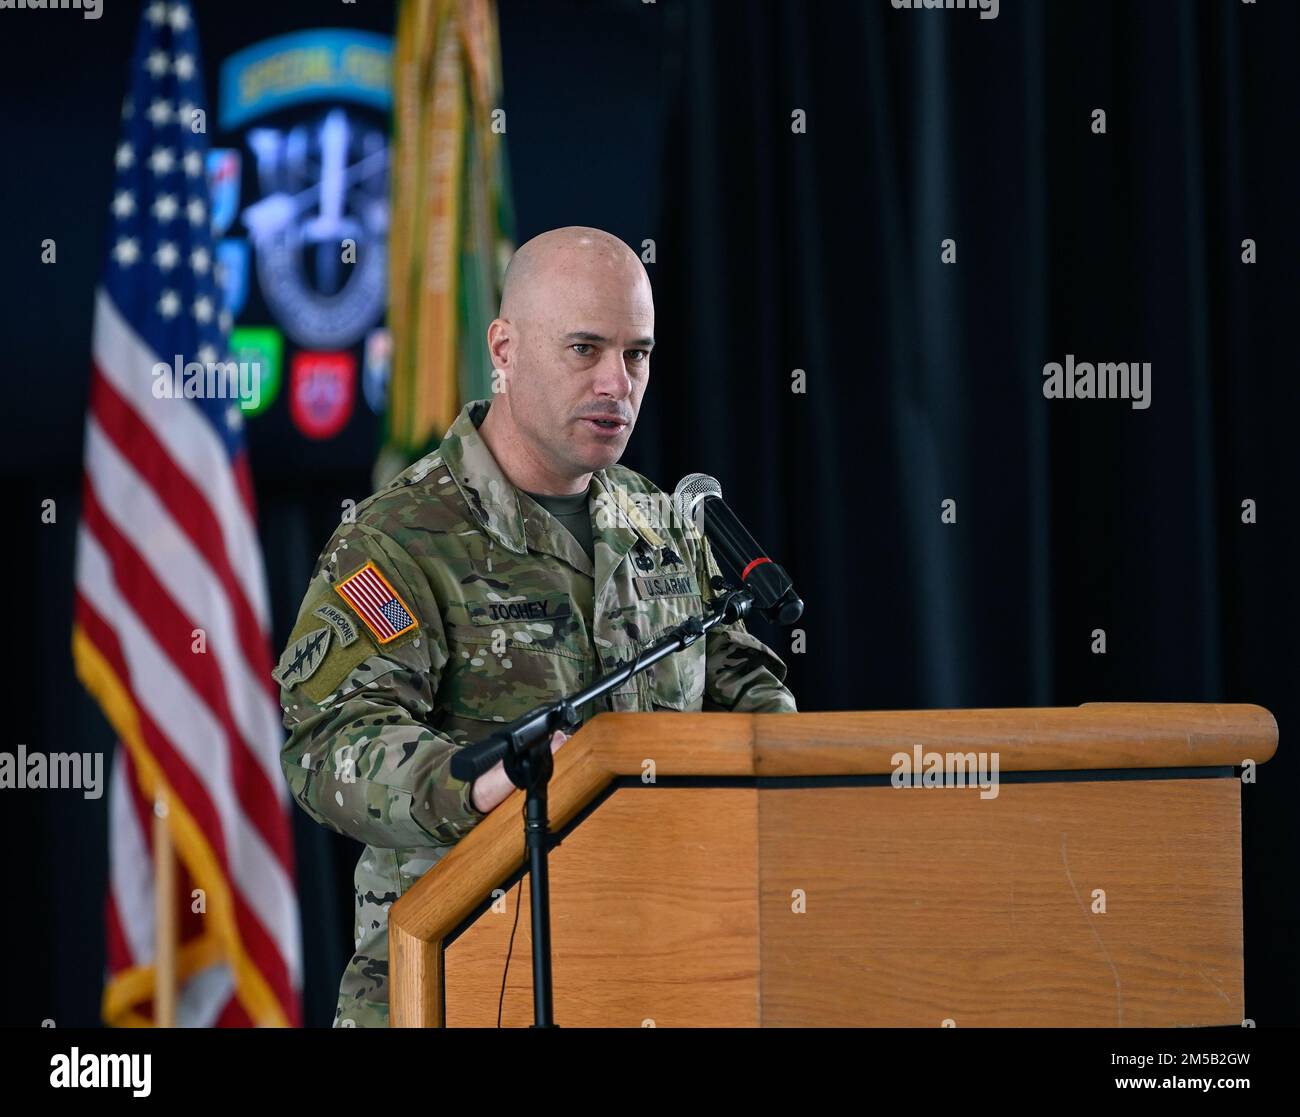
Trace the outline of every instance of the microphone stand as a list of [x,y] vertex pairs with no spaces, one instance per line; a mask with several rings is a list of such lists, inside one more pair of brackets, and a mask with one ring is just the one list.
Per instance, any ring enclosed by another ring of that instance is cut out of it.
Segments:
[[570,730],[579,724],[578,708],[603,695],[660,660],[690,646],[719,623],[731,624],[745,617],[754,601],[750,590],[731,587],[715,577],[712,611],[705,617],[691,617],[594,684],[551,703],[538,706],[490,736],[459,751],[452,759],[451,774],[468,783],[501,762],[513,785],[525,791],[525,843],[529,859],[535,1027],[554,1027],[552,993],[548,856],[551,840],[548,817],[548,787],[554,766],[550,740],[555,730]]

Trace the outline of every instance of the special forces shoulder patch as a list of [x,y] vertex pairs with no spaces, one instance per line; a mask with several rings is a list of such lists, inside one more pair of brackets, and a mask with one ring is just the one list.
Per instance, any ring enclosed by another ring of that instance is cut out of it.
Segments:
[[331,631],[327,626],[307,633],[289,644],[271,676],[284,687],[290,688],[309,679],[324,661],[330,643]]
[[418,626],[411,610],[396,592],[372,561],[368,563],[336,585],[335,590],[353,609],[381,645],[387,644]]

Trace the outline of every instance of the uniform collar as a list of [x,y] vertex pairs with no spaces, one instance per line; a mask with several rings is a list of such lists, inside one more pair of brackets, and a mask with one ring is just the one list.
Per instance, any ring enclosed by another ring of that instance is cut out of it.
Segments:
[[[551,553],[597,579],[597,593],[612,570],[639,540],[655,548],[664,542],[626,498],[626,490],[609,476],[609,470],[595,471],[591,496],[612,512],[593,516],[593,532],[596,543],[597,569],[593,571],[590,562],[564,526],[531,499],[521,500],[520,492],[505,476],[478,430],[490,407],[491,400],[476,400],[466,404],[440,443],[439,452],[477,522],[492,539],[508,550],[522,555],[530,549]],[[606,556],[599,545],[602,541],[610,553]]]

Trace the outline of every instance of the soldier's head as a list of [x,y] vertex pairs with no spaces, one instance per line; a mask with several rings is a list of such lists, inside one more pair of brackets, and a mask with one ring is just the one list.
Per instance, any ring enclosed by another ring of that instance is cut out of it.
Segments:
[[649,279],[637,255],[620,239],[593,227],[565,227],[541,234],[524,244],[513,256],[506,273],[499,317],[489,326],[488,342],[496,374],[489,420],[495,441],[510,441],[512,453],[537,466],[530,474],[575,480],[619,461],[632,431],[647,384],[654,329],[653,298]]

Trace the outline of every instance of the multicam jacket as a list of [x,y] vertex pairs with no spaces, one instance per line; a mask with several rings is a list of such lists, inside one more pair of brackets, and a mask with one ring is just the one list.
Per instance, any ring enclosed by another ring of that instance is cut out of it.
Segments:
[[[464,408],[439,447],[362,504],[334,534],[319,560],[276,674],[290,737],[282,750],[282,766],[296,800],[317,822],[366,844],[355,873],[355,952],[341,985],[334,1026],[386,1026],[388,1014],[387,909],[484,816],[469,803],[469,786],[449,775],[452,754],[537,705],[586,685],[689,616],[703,613],[717,565],[697,534],[644,513],[664,494],[639,474],[617,465],[595,473],[591,492],[595,563],[559,521],[507,480],[477,430],[490,403],[478,400]],[[627,681],[607,699],[579,710],[588,719],[603,709],[626,711],[679,710],[795,711],[782,660],[739,624],[715,627],[700,641]]]

